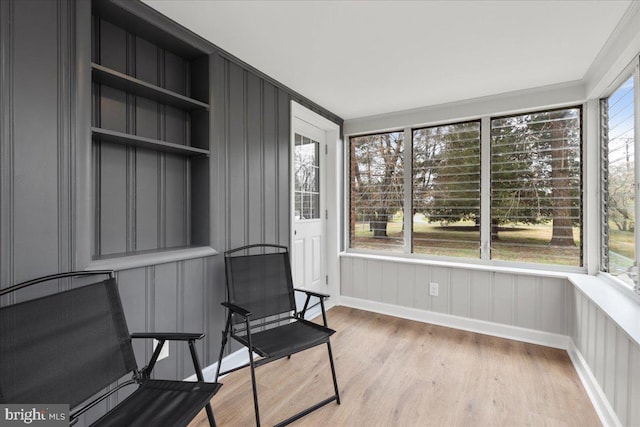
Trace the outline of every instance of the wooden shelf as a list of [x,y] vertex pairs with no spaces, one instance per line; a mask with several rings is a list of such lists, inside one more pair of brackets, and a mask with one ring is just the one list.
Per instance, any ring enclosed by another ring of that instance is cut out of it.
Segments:
[[209,104],[199,101],[149,83],[95,63],[91,63],[92,75],[93,81],[137,95],[185,110],[189,111],[205,109],[209,110]]
[[92,127],[91,129],[93,137],[104,141],[115,143],[128,145],[160,151],[175,153],[188,156],[209,155],[209,151],[204,149],[178,144],[158,140],[129,134],[100,128]]

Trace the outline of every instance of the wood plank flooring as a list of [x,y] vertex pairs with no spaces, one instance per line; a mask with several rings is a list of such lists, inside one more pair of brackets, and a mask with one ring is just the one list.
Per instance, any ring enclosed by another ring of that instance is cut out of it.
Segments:
[[[344,307],[336,307],[328,311],[329,326],[338,331],[331,337],[342,404],[331,403],[291,425],[300,426],[599,426],[600,422],[565,351],[427,324]],[[257,373],[262,425],[272,425],[333,393],[326,345],[257,368]],[[225,384],[211,402],[218,426],[255,426],[249,368],[231,374],[220,381]],[[209,425],[203,411],[189,426],[196,427]]]

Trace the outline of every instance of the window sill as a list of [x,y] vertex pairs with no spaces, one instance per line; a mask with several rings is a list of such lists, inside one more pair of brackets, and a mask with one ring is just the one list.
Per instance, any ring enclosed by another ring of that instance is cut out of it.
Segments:
[[507,266],[495,262],[478,260],[477,263],[473,262],[442,260],[420,257],[413,254],[405,254],[401,253],[393,254],[378,254],[363,252],[348,251],[340,254],[341,257],[348,257],[402,263],[437,266],[493,272],[527,275],[532,275],[544,277],[563,278],[567,278],[569,274],[582,274],[586,273],[586,269],[575,267],[564,267],[560,266],[557,270],[550,270],[543,267],[539,268],[532,268],[525,266]]
[[218,254],[216,250],[208,246],[192,247],[159,251],[111,257],[93,260],[85,270],[112,270],[119,271],[148,266],[211,256]]

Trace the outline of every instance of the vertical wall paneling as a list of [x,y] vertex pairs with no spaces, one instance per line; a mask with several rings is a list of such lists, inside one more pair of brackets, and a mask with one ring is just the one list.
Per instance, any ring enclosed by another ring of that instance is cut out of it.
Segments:
[[429,283],[425,282],[428,278],[426,276],[421,285],[420,293],[428,296],[431,301],[431,310],[435,312],[444,313],[449,313],[450,307],[450,293],[451,281],[450,277],[451,273],[451,269],[434,266],[431,270],[430,282],[438,283],[439,287],[439,293],[437,297],[429,297]]
[[467,270],[452,269],[450,290],[449,313],[457,316],[466,317],[470,317],[470,272]]
[[[11,249],[14,254],[14,280],[20,281],[58,270],[60,261],[56,255],[60,246],[58,230],[60,222],[58,217],[59,199],[58,147],[65,142],[60,141],[60,109],[69,108],[67,99],[59,99],[60,92],[58,78],[59,67],[58,49],[59,3],[50,1],[24,2],[13,2],[13,143],[13,164],[14,168],[13,195],[14,215],[13,220],[14,244]],[[24,262],[32,256],[42,261],[36,264]],[[50,213],[46,218],[42,218],[41,211]]]
[[75,75],[73,101],[75,117],[73,128],[75,140],[72,151],[72,168],[73,185],[70,189],[72,196],[74,210],[72,219],[73,229],[71,233],[73,242],[72,253],[73,261],[72,270],[79,270],[88,265],[94,253],[94,240],[98,237],[94,235],[92,226],[94,222],[91,217],[96,210],[92,209],[93,197],[92,160],[91,128],[93,109],[91,71],[86,65],[91,62],[92,39],[91,34],[92,19],[91,14],[91,3],[86,1],[75,1],[75,30],[73,43],[75,47]]
[[564,279],[550,278],[541,277],[538,283],[539,288],[538,301],[543,302],[538,309],[536,329],[538,329],[560,334],[567,334],[564,323],[565,298],[566,282]]
[[[434,277],[431,267],[419,266],[415,270],[415,282],[413,300],[413,307],[418,309],[431,310],[431,306],[432,300],[429,295],[429,283],[432,281],[437,281]],[[371,266],[368,266],[368,270],[370,270]],[[371,260],[368,264],[372,264]]]
[[604,380],[601,384],[602,389],[610,402],[613,402],[614,397],[615,373],[616,365],[615,354],[612,350],[616,348],[616,326],[614,322],[607,318],[606,323],[604,353]]
[[606,339],[605,335],[606,321],[606,317],[602,310],[598,309],[596,313],[596,334],[595,332],[596,341],[594,374],[599,384],[604,385],[605,353],[605,347]]
[[514,294],[513,275],[497,273],[494,276],[493,305],[492,321],[504,324],[513,324],[514,320],[514,315],[513,308]]
[[[401,264],[398,266],[397,285],[397,304],[403,306],[410,307],[414,307],[414,298],[416,282],[414,266],[409,264]],[[359,295],[366,296],[366,289],[362,289]]]
[[[509,273],[497,273],[488,271],[378,260],[355,256],[341,257],[341,294],[347,297],[468,318],[547,332],[554,334],[567,335],[572,332],[567,326],[564,305],[581,304],[579,292],[572,296],[577,300],[568,302],[567,287],[572,287],[567,280]],[[429,285],[432,281],[439,284],[439,296],[429,296]],[[578,317],[575,330],[579,330],[581,321]]]
[[4,1],[0,3],[0,207],[0,286],[6,287],[14,283],[13,238],[13,218],[14,214],[13,191],[14,170],[13,165],[13,146],[14,142],[13,129],[13,74],[14,70],[13,47],[13,2]]
[[291,98],[289,94],[282,90],[278,90],[277,140],[278,156],[277,160],[278,180],[277,205],[277,235],[278,243],[289,246],[291,225],[290,222],[291,215],[290,202],[290,167],[291,163],[290,142],[290,131],[291,127],[290,120],[290,102]]
[[475,319],[490,321],[491,303],[491,293],[493,273],[480,271],[478,272],[474,272],[474,278],[471,283],[471,317]]
[[536,287],[537,278],[532,276],[519,276],[515,279],[517,280],[517,285],[515,289],[516,295],[516,302],[515,317],[516,325],[522,327],[532,329],[536,328],[536,321],[537,315],[535,311],[537,306],[537,296]]
[[244,115],[246,98],[245,93],[245,86],[244,69],[232,63],[228,65],[229,78],[228,82],[229,98],[229,105],[228,109],[230,120],[228,126],[228,161],[231,166],[227,171],[230,190],[228,194],[228,207],[231,214],[229,218],[229,238],[228,247],[236,247],[248,243],[246,233],[247,220],[246,201],[247,177],[246,166],[246,158],[245,119]]
[[58,1],[57,45],[58,61],[57,79],[58,83],[58,180],[58,271],[70,271],[73,266],[72,214],[75,210],[74,203],[73,181],[74,177],[73,158],[76,143],[74,128],[76,121],[75,113],[76,109],[74,94],[75,90],[74,86],[76,78],[75,73],[75,9],[73,0]]
[[[612,403],[614,409],[622,425],[628,425],[627,420],[627,405],[629,405],[628,399],[629,383],[629,366],[630,344],[629,340],[624,332],[618,330],[616,336],[615,357],[616,355],[616,368],[614,394],[614,399]],[[594,366],[590,362],[590,367],[593,372]],[[636,404],[636,401],[630,404]]]
[[[392,304],[398,304],[397,296],[399,283],[398,285],[399,264],[395,263],[383,262],[382,282],[383,284],[382,300],[381,302]],[[341,284],[345,283],[341,280]],[[353,296],[358,297],[354,294]]]
[[263,151],[263,179],[262,183],[263,189],[263,215],[264,225],[263,234],[265,242],[274,242],[279,241],[278,236],[278,230],[277,226],[279,217],[276,207],[277,199],[270,196],[276,193],[279,187],[278,182],[279,171],[277,163],[278,142],[277,135],[277,123],[276,119],[277,113],[277,96],[278,90],[272,84],[262,81],[263,92],[262,103],[262,123]]
[[629,387],[630,389],[628,393],[629,397],[628,401],[632,403],[628,405],[628,412],[627,419],[629,425],[640,425],[640,406],[636,403],[640,401],[640,347],[633,344],[630,355],[629,380]]
[[351,275],[353,283],[353,295],[359,298],[364,298],[366,294],[367,285],[366,280],[367,278],[365,261],[361,260],[354,260],[352,267]]
[[382,302],[382,290],[384,285],[382,279],[382,263],[378,261],[369,261],[367,267],[367,275],[366,298],[373,301]]
[[246,203],[248,207],[247,223],[247,234],[249,242],[264,242],[265,227],[261,225],[264,215],[263,182],[264,178],[263,161],[264,150],[263,139],[263,120],[262,109],[263,105],[262,92],[263,83],[256,75],[246,74],[245,104],[246,120],[246,146],[253,148],[247,151],[247,182]]

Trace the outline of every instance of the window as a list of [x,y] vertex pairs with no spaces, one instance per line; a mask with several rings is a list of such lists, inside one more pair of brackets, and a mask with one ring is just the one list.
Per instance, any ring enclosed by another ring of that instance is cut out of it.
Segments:
[[[481,119],[350,138],[350,248],[400,252],[431,256],[570,267],[582,267],[582,107],[576,106],[501,117],[485,117]],[[404,137],[411,135],[411,143],[403,147]]]
[[623,82],[608,98],[601,100],[602,126],[602,164],[603,178],[602,182],[603,204],[603,233],[602,269],[631,284],[637,281],[637,274],[632,267],[636,265],[635,212],[636,199],[635,194],[635,125],[634,76]]
[[350,248],[373,249],[392,251],[402,251],[404,244],[403,215],[404,199],[403,181],[404,165],[403,132],[391,132],[372,135],[354,137],[350,139]]
[[581,242],[581,109],[577,107],[491,119],[491,259],[498,260],[577,266],[582,265]]
[[294,153],[295,159],[295,220],[316,219],[320,218],[319,158],[319,142],[295,133],[295,149]]
[[412,244],[414,253],[437,255],[469,257],[478,257],[480,244],[480,121],[475,121],[413,130],[413,168],[412,172],[413,192],[413,225]]

